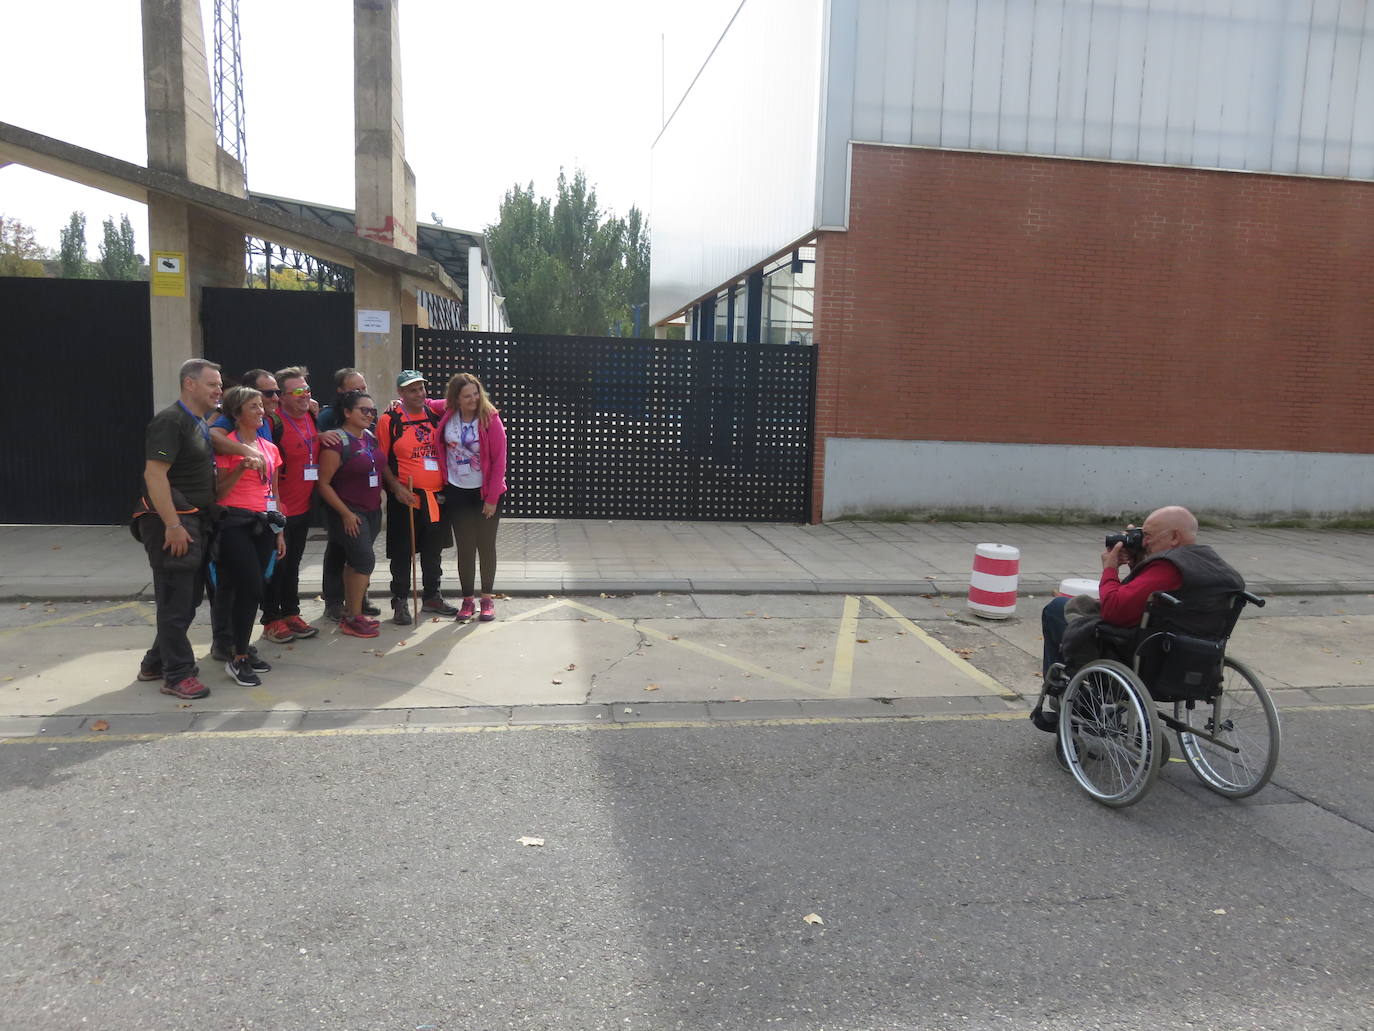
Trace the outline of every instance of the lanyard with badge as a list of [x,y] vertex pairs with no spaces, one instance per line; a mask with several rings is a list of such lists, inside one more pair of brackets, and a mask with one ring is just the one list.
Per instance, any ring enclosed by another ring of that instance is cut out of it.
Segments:
[[[265,511],[271,513],[279,512],[276,496],[270,486],[274,467],[268,455],[260,446],[255,444],[255,448],[260,452],[263,462],[263,467],[258,472],[261,481],[266,488]],[[241,436],[238,431],[234,431],[233,436],[238,443],[243,444]]]
[[371,468],[368,479],[368,487],[373,488],[379,487],[379,476],[376,461],[376,452],[365,431],[363,435],[358,438],[360,446],[360,453],[365,454],[369,461]]
[[309,482],[318,481],[319,475],[319,467],[316,461],[315,443],[317,436],[312,425],[312,432],[307,435],[302,432],[290,416],[283,412],[282,417],[295,433],[305,446],[306,454],[306,461],[302,467],[302,480]]
[[177,403],[181,408],[195,423],[206,445],[210,466],[213,471],[215,463],[209,427],[204,418],[195,416],[184,402],[178,399]]

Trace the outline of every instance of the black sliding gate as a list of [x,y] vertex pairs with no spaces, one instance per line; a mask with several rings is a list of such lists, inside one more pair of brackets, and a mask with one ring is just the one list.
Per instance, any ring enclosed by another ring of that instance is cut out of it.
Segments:
[[809,519],[812,454],[815,350],[804,346],[458,332],[406,327],[405,364],[422,372],[437,395],[454,372],[469,371],[479,376],[502,415],[510,446],[506,514],[523,517],[771,521],[805,522]]

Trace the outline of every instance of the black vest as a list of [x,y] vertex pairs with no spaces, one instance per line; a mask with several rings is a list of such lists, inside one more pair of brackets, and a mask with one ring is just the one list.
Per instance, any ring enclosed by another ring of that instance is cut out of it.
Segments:
[[1182,586],[1172,593],[1183,603],[1176,607],[1160,606],[1152,611],[1150,629],[1169,629],[1201,637],[1218,638],[1229,632],[1234,595],[1246,588],[1244,578],[1210,547],[1203,545],[1186,545],[1148,556],[1134,566],[1122,583],[1127,583],[1152,561],[1166,561],[1178,568],[1183,580]]

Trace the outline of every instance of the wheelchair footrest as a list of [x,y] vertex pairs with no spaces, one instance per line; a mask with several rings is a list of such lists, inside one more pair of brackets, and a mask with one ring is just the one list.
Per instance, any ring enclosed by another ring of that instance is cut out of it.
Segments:
[[1029,719],[1037,729],[1050,733],[1056,733],[1058,725],[1058,714],[1053,712],[1046,712],[1042,707],[1038,707],[1029,714]]

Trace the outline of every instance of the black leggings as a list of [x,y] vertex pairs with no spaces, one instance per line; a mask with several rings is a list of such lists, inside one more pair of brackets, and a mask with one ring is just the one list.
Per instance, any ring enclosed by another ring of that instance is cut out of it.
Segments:
[[463,597],[472,597],[477,561],[480,557],[481,575],[481,593],[492,594],[496,569],[496,537],[500,519],[499,511],[489,519],[482,515],[483,502],[480,488],[461,488],[449,483],[445,489],[445,509],[452,526],[455,542],[458,569]]
[[265,571],[277,538],[258,523],[244,525],[233,525],[222,528],[219,537],[216,565],[217,587],[214,603],[217,608],[223,605],[228,614],[231,628],[233,653],[239,655],[247,654],[258,608],[264,595]]

